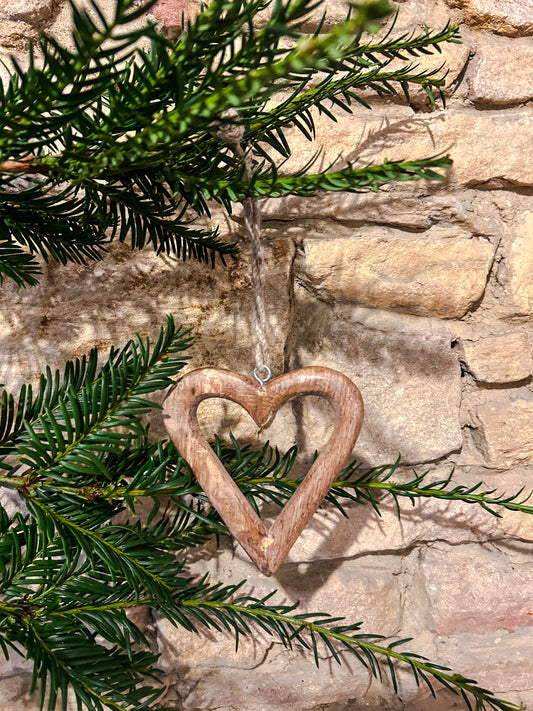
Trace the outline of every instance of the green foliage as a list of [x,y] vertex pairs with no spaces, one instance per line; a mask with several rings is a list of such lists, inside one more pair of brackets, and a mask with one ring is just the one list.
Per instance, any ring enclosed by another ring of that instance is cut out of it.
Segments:
[[[193,579],[186,574],[187,558],[205,541],[228,531],[201,491],[189,467],[172,444],[164,439],[151,443],[143,415],[161,406],[147,397],[167,388],[186,363],[190,337],[169,318],[154,344],[137,337],[120,350],[112,350],[101,366],[96,349],[87,357],[67,363],[63,374],[47,370],[34,390],[24,385],[16,396],[2,392],[0,431],[0,486],[17,490],[25,502],[28,514],[10,517],[0,506],[0,645],[7,656],[12,649],[30,658],[34,665],[33,685],[40,689],[39,708],[51,711],[66,701],[67,691],[72,688],[80,709],[135,711],[151,708],[162,692],[155,657],[141,628],[125,614],[130,608],[145,607],[174,624],[199,633],[209,628],[228,631],[237,639],[263,631],[289,648],[295,645],[309,650],[317,665],[323,651],[340,663],[344,654],[351,654],[377,678],[388,675],[397,691],[397,665],[408,670],[433,691],[436,682],[461,695],[469,708],[511,711],[517,708],[466,678],[405,649],[407,639],[390,641],[361,631],[361,623],[350,623],[323,613],[299,613],[295,607],[274,603],[270,596],[261,599],[241,592],[243,583],[227,586],[204,579]],[[379,515],[383,499],[377,493],[399,498],[435,497],[481,505],[496,515],[499,507],[533,514],[533,508],[518,498],[452,485],[451,481],[428,481],[425,474],[406,482],[395,481],[396,464],[362,473],[354,463],[342,472],[326,500],[347,515],[346,504],[370,504]],[[215,439],[214,450],[256,510],[264,503],[283,505],[300,481],[291,477],[296,455],[295,447],[282,456],[267,445],[257,451]],[[154,503],[147,516],[146,501]]]
[[[24,72],[14,59],[11,83],[0,89],[0,283],[7,278],[22,286],[38,283],[38,256],[64,263],[101,259],[112,240],[210,262],[236,253],[235,245],[223,243],[216,232],[190,226],[196,217],[209,214],[209,199],[227,207],[248,197],[308,196],[323,190],[367,191],[392,181],[441,179],[450,162],[445,156],[311,172],[312,163],[294,174],[283,173],[283,162],[291,153],[287,130],[293,128],[314,139],[314,111],[335,119],[335,110],[350,111],[354,102],[367,107],[367,90],[386,96],[421,86],[433,103],[445,80],[441,71],[419,70],[416,59],[458,39],[455,27],[371,39],[390,9],[386,0],[367,0],[352,8],[345,21],[326,33],[305,34],[302,29],[319,0],[212,0],[172,43],[148,24],[131,27],[154,1],[138,9],[133,0],[118,0],[109,19],[92,3],[90,14],[73,6],[72,50],[49,37],[43,37]],[[191,338],[170,319],[154,344],[138,337],[103,361],[96,352],[67,364],[63,373],[46,370],[36,387],[23,386],[17,395],[2,391],[0,398],[0,486],[18,491],[26,508],[11,518],[0,505],[0,645],[6,657],[14,650],[34,662],[32,689],[39,688],[39,709],[65,709],[70,689],[80,710],[142,711],[156,706],[163,692],[156,659],[142,630],[126,613],[133,608],[146,608],[176,625],[201,634],[206,628],[229,631],[237,639],[263,631],[287,647],[307,648],[318,664],[322,650],[340,663],[342,654],[351,654],[377,677],[388,675],[397,691],[397,667],[403,667],[431,689],[443,685],[462,697],[468,709],[513,711],[517,708],[466,678],[404,649],[408,640],[386,641],[353,623],[242,593],[242,584],[228,586],[186,575],[187,559],[199,544],[228,532],[198,486],[189,466],[168,440],[151,441],[145,416],[159,408],[155,395],[169,387],[184,365]],[[392,495],[399,512],[402,498],[434,497],[480,505],[496,515],[501,508],[533,513],[520,491],[514,497],[417,475],[407,482],[395,481],[395,465],[362,473],[354,463],[341,474],[325,501],[348,516],[347,505],[368,504],[379,514],[382,502]],[[267,446],[255,451],[216,439],[213,448],[257,511],[263,503],[282,505],[299,483],[291,476],[296,450],[281,455]],[[222,138],[222,130],[236,126],[243,132],[241,148]],[[259,29],[252,24],[257,12],[268,9],[271,15]],[[251,176],[245,168],[245,153],[253,156]]]
[[[339,170],[281,175],[276,155],[283,161],[291,152],[286,130],[294,126],[310,139],[314,136],[313,112],[320,111],[335,120],[332,109],[350,110],[354,101],[368,106],[363,92],[369,89],[381,95],[408,91],[411,86],[422,86],[430,97],[444,84],[443,72],[417,69],[416,57],[439,50],[444,42],[457,42],[457,29],[451,25],[436,33],[428,31],[370,42],[368,33],[378,31],[377,21],[392,11],[386,0],[366,1],[351,10],[346,20],[325,34],[306,35],[301,29],[318,4],[312,0],[212,0],[174,43],[166,39],[151,25],[131,26],[154,2],[138,9],[132,0],[117,0],[112,18],[105,18],[94,2],[89,13],[73,6],[72,50],[50,37],[43,38],[32,53],[29,68],[24,71],[14,59],[11,81],[0,93],[0,278],[11,278],[19,286],[36,284],[39,274],[37,255],[62,262],[102,259],[111,240],[129,241],[135,250],[150,245],[155,251],[214,262],[215,256],[235,255],[237,246],[223,242],[216,231],[190,225],[196,216],[209,214],[208,200],[214,200],[231,210],[233,202],[256,196],[311,195],[321,190],[365,191],[394,180],[442,179],[441,171],[451,164],[445,157]],[[238,121],[244,132],[242,143],[255,157],[251,178],[245,178],[244,158],[221,138],[220,128]],[[259,30],[252,25],[256,13],[269,9],[270,17]]]

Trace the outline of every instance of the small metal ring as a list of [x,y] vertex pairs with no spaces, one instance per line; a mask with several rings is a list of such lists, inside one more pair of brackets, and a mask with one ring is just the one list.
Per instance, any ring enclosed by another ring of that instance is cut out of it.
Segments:
[[263,365],[263,370],[266,371],[266,377],[262,379],[258,373],[258,368],[256,367],[253,372],[255,378],[262,387],[271,377],[271,370],[267,365]]

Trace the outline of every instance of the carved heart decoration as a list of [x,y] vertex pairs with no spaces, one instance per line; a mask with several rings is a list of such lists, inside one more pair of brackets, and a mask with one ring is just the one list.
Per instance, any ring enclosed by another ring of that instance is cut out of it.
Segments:
[[[313,366],[290,372],[275,378],[265,385],[259,386],[247,377],[223,369],[203,368],[192,371],[181,379],[166,399],[164,409],[167,430],[178,450],[190,465],[205,493],[233,535],[264,574],[271,575],[276,572],[302,531],[321,503],[350,454],[359,434],[363,419],[363,401],[358,388],[345,376],[339,372],[325,367]],[[335,422],[333,433],[307,474],[268,531],[263,522],[253,509],[200,432],[196,411],[201,401],[212,397],[228,399],[242,406],[260,427],[269,424],[280,407],[291,398],[303,394],[316,395],[326,398],[334,408]]]

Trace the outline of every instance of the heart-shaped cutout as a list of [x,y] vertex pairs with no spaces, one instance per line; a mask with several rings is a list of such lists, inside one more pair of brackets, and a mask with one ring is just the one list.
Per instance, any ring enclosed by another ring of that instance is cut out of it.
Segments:
[[[300,534],[323,500],[351,452],[361,429],[363,418],[363,401],[358,388],[344,375],[332,369],[319,366],[310,366],[276,377],[265,385],[259,386],[247,377],[223,369],[203,368],[190,372],[179,381],[166,399],[164,409],[167,430],[181,455],[187,460],[205,493],[233,535],[264,574],[271,575],[276,572]],[[322,396],[331,403],[335,416],[334,430],[304,479],[268,530],[222,464],[200,431],[197,415],[199,403],[208,398],[221,398],[228,399],[242,406],[260,427],[269,423],[282,405],[292,398],[302,394]]]

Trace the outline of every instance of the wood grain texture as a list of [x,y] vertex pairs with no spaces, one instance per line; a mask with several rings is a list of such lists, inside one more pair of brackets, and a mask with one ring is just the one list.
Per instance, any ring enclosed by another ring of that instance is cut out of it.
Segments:
[[[363,401],[358,388],[343,374],[325,367],[313,366],[290,372],[275,378],[263,386],[258,386],[253,380],[227,370],[203,368],[190,372],[181,379],[166,399],[164,409],[167,430],[176,447],[192,468],[203,490],[232,533],[265,576],[275,573],[327,493],[351,452],[361,429],[363,418]],[[268,531],[200,432],[197,416],[199,403],[208,398],[224,398],[240,404],[260,427],[268,425],[282,405],[297,395],[316,395],[326,398],[333,407],[335,420],[332,434],[303,480]]]

